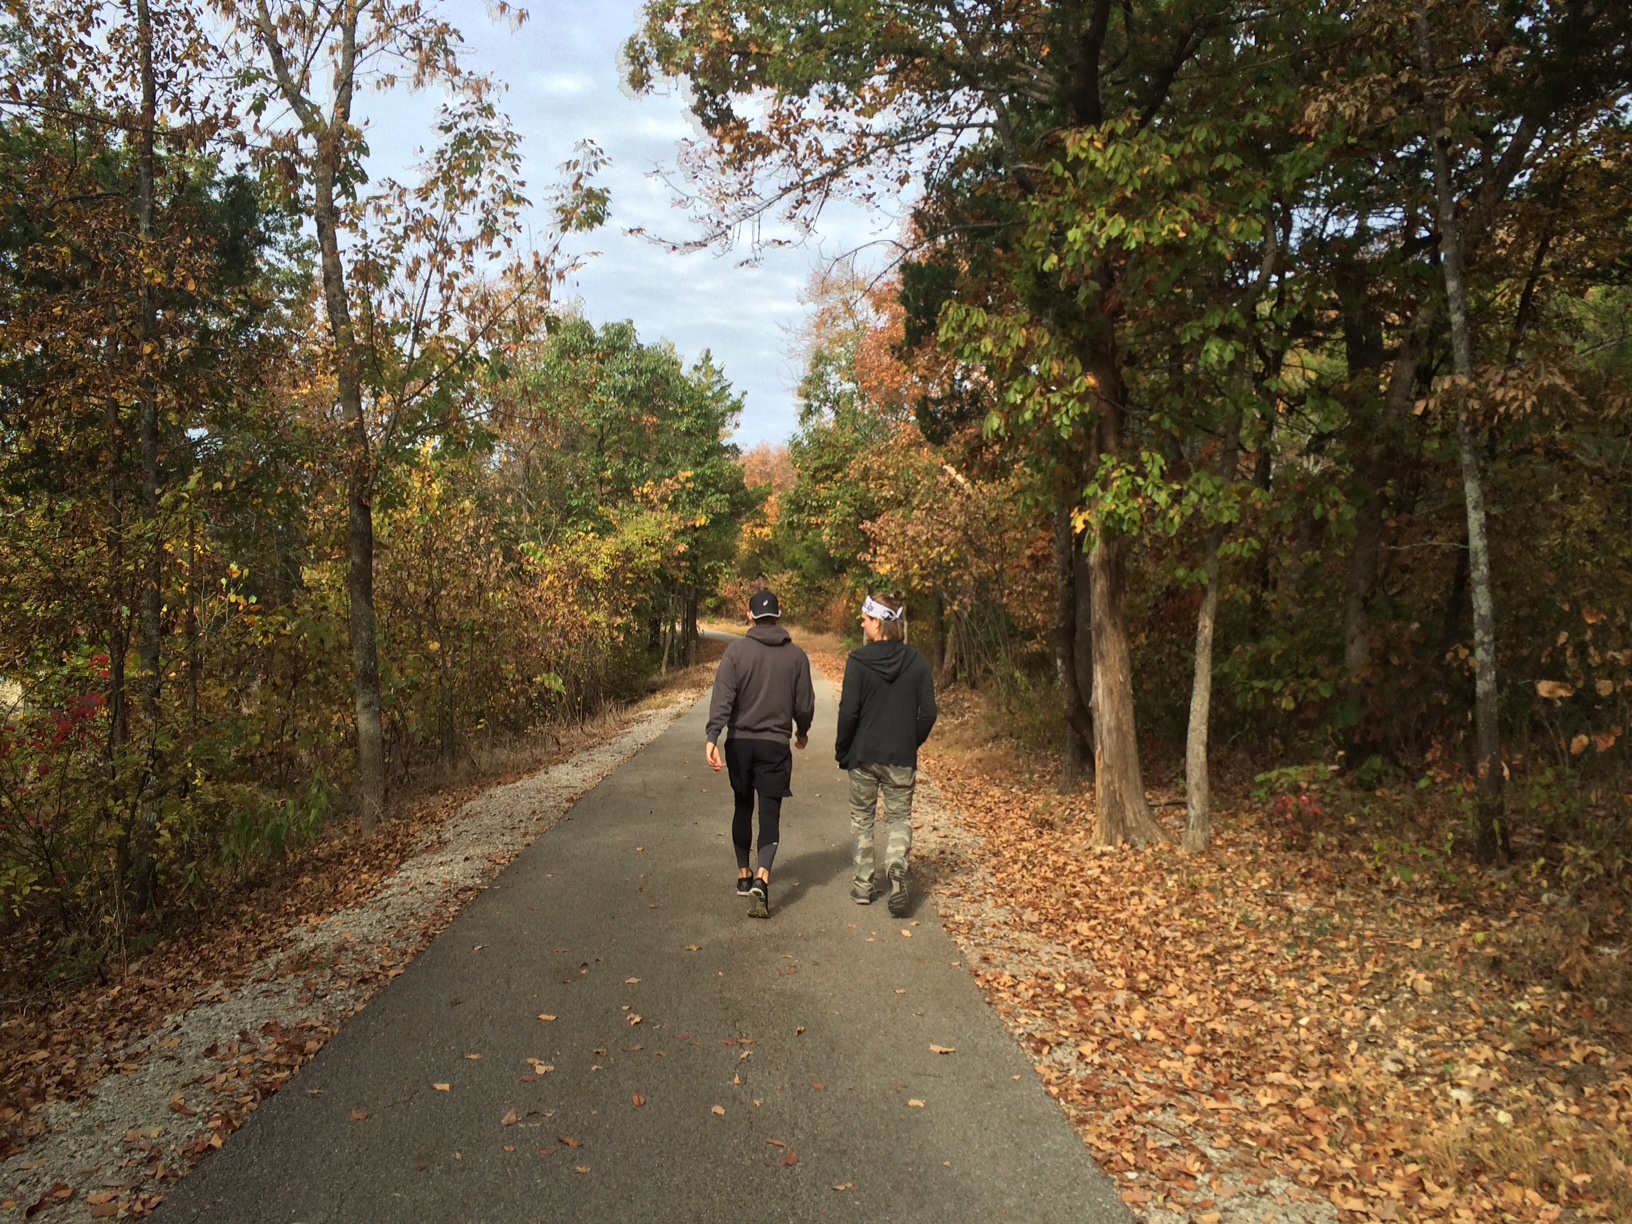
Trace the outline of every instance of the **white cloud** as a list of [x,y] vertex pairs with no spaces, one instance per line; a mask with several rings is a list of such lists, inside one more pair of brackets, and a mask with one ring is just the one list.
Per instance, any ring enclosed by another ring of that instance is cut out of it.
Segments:
[[[833,209],[812,245],[766,251],[756,267],[739,266],[747,252],[673,254],[624,230],[637,226],[666,237],[690,237],[684,214],[674,208],[670,188],[651,177],[653,169],[673,170],[677,143],[694,134],[679,91],[637,98],[628,95],[619,77],[618,52],[637,22],[639,0],[549,0],[531,5],[530,19],[517,30],[490,21],[484,2],[449,0],[444,9],[467,39],[466,64],[510,84],[501,104],[524,139],[529,197],[541,201],[579,139],[594,139],[613,161],[602,182],[612,193],[612,224],[579,240],[576,250],[597,252],[569,289],[596,323],[631,318],[645,340],[670,339],[688,361],[708,348],[747,403],[737,438],[747,447],[763,439],[784,439],[797,423],[793,392],[799,375],[787,358],[788,334],[806,314],[798,295],[819,262],[866,243],[894,224],[851,207]],[[408,175],[414,149],[429,140],[436,99],[373,96],[363,103],[370,109],[371,171],[376,175]]]

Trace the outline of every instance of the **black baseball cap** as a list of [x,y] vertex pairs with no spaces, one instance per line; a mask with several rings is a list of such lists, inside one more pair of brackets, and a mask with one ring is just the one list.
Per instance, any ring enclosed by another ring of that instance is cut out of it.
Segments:
[[760,590],[752,595],[749,602],[749,609],[751,617],[756,620],[768,618],[777,618],[781,616],[781,611],[779,601],[776,595],[770,590]]

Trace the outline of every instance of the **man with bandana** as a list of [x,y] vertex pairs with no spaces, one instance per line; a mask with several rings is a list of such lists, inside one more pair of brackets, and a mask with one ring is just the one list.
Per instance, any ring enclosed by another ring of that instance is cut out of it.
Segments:
[[932,671],[921,654],[906,644],[905,601],[892,595],[869,594],[860,613],[865,644],[848,656],[838,717],[836,755],[840,767],[848,771],[853,847],[852,900],[869,905],[875,892],[875,824],[878,800],[882,797],[888,835],[885,864],[890,914],[903,917],[908,907],[908,867],[912,838],[912,806],[917,772],[917,751],[929,735],[937,716]]

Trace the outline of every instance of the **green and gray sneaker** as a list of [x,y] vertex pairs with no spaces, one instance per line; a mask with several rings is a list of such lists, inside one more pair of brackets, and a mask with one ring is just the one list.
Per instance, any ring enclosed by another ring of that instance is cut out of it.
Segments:
[[768,881],[757,876],[750,882],[749,895],[751,906],[748,912],[748,916],[762,919],[769,918],[768,897]]
[[889,885],[887,901],[888,909],[892,916],[900,917],[905,915],[908,909],[909,893],[907,883],[907,864],[903,862],[890,863],[887,869]]

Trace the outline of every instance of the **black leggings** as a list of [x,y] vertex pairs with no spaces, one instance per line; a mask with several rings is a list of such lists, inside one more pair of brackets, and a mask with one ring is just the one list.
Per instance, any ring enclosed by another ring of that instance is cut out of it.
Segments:
[[[758,866],[769,872],[773,864],[779,841],[779,829],[782,798],[759,794],[759,823]],[[750,847],[754,806],[754,792],[735,794],[732,828],[732,838],[739,869],[748,869],[750,862]]]
[[725,744],[725,756],[734,799],[732,838],[739,870],[749,868],[754,800],[758,795],[760,828],[758,847],[758,865],[768,872],[774,862],[779,840],[782,799],[791,793],[791,749],[785,742],[733,738]]

